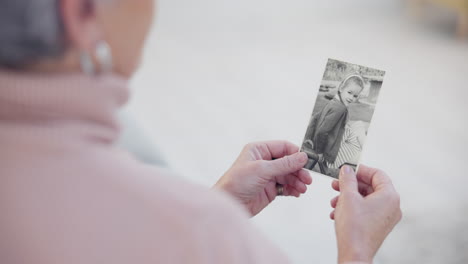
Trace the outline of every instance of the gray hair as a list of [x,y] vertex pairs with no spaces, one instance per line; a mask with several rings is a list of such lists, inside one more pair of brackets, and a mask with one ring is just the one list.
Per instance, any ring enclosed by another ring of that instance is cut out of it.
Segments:
[[44,58],[60,56],[65,51],[65,42],[63,25],[59,10],[59,0],[0,0],[0,67],[19,68]]

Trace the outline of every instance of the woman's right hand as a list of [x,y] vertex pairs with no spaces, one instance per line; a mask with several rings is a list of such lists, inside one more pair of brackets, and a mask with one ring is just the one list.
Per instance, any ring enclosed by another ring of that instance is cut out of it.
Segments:
[[340,191],[340,195],[331,200],[331,206],[336,209],[331,213],[330,217],[335,220],[335,225],[338,247],[338,263],[371,263],[377,251],[387,236],[401,219],[402,215],[400,207],[400,199],[389,177],[383,172],[379,170],[361,165],[357,175],[354,172],[349,166],[344,166],[340,173],[339,181],[335,180],[332,184],[333,189]]

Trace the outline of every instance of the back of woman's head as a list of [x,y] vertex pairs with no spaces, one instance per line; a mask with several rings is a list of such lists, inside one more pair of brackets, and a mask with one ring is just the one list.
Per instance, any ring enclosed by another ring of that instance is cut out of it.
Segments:
[[64,46],[63,29],[59,13],[59,5],[58,0],[0,0],[0,67],[20,68],[28,64],[44,58],[58,56],[64,52]]
[[152,22],[155,0],[0,0],[0,69],[5,67],[23,70],[58,72],[69,71],[91,73],[116,73],[129,78],[138,67],[144,44]]

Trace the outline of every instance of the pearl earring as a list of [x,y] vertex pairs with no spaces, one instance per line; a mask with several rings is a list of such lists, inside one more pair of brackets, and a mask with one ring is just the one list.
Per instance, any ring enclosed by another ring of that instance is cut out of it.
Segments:
[[80,57],[80,63],[82,72],[87,75],[91,75],[90,76],[95,74],[95,68],[91,55],[87,52],[81,52]]
[[112,71],[113,67],[113,60],[110,46],[104,41],[100,41],[95,45],[94,56],[96,60],[97,66],[93,61],[93,56],[89,52],[83,51],[80,55],[80,64],[82,72],[88,75],[97,75],[97,68],[99,69],[99,73],[107,73]]
[[107,73],[112,71],[113,65],[113,60],[112,56],[111,49],[107,42],[103,41],[100,41],[96,46],[96,51],[95,49],[96,57],[97,61],[99,65],[101,74],[102,73]]

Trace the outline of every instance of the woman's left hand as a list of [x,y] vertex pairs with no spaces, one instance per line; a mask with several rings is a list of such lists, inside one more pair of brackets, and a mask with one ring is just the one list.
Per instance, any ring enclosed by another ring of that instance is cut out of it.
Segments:
[[306,185],[312,184],[312,178],[306,170],[302,169],[307,162],[307,154],[298,152],[299,148],[294,144],[284,141],[269,141],[249,144],[245,147],[238,158],[230,169],[220,179],[215,186],[229,193],[246,206],[247,210],[254,216],[262,210],[278,196],[276,184],[282,185],[283,193],[284,196],[293,196],[298,197],[307,190]]

